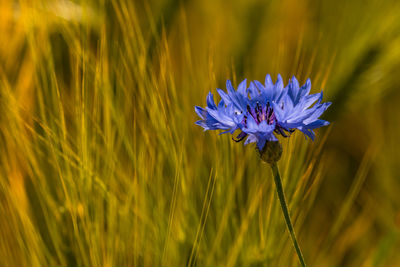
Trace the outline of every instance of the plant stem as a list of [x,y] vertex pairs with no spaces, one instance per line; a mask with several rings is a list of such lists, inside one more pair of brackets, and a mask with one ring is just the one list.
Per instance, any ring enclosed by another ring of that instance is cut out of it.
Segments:
[[277,164],[275,163],[271,163],[270,165],[272,170],[276,187],[277,192],[280,202],[281,207],[283,212],[286,223],[288,229],[294,246],[300,262],[303,267],[307,266],[306,265],[300,248],[297,241],[293,226],[291,221],[290,216],[284,194],[281,180]]

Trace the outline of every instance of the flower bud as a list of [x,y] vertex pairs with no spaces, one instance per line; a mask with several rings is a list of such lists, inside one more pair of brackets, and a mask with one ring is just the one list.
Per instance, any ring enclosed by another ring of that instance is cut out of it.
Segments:
[[257,147],[257,150],[259,153],[261,159],[265,162],[271,164],[275,163],[281,158],[282,152],[282,147],[279,141],[266,141],[266,142],[261,152]]

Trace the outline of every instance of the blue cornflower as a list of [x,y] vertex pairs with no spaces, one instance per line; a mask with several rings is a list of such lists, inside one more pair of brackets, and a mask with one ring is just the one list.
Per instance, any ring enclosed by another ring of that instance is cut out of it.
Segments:
[[282,78],[278,73],[278,79],[274,85],[269,74],[266,76],[264,85],[258,81],[252,81],[247,89],[247,80],[240,83],[236,91],[229,80],[226,82],[227,93],[221,89],[217,89],[221,99],[217,107],[215,103],[211,91],[207,97],[207,108],[195,106],[195,111],[202,119],[195,123],[207,130],[226,130],[222,133],[229,133],[233,134],[236,130],[241,130],[236,138],[232,138],[234,141],[239,142],[246,138],[245,145],[249,143],[256,142],[259,150],[262,151],[267,141],[278,141],[276,135],[281,135],[287,137],[297,129],[313,140],[315,136],[313,129],[328,125],[328,121],[318,119],[325,110],[330,106],[330,102],[322,103],[322,92],[310,95],[311,83],[309,78],[304,85],[300,87],[297,79],[293,76],[288,85],[284,87]]

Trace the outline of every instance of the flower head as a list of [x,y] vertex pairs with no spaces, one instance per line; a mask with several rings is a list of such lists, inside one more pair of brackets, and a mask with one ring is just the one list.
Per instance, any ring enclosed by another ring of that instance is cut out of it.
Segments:
[[256,142],[259,150],[262,151],[267,141],[278,141],[276,135],[281,135],[286,138],[297,129],[313,140],[315,136],[313,129],[328,125],[328,121],[318,119],[325,110],[330,106],[330,102],[322,103],[322,92],[310,95],[311,83],[309,78],[304,85],[300,87],[297,79],[293,76],[288,85],[284,87],[282,78],[279,74],[275,85],[272,81],[270,75],[266,75],[265,81],[264,85],[258,81],[252,81],[248,88],[246,80],[240,83],[236,91],[229,80],[226,83],[227,92],[217,89],[221,99],[217,107],[215,103],[211,91],[207,97],[207,108],[195,106],[195,111],[202,118],[195,123],[207,130],[225,130],[221,133],[229,133],[233,134],[237,129],[241,132],[233,140],[237,142],[241,141],[247,137],[245,144]]

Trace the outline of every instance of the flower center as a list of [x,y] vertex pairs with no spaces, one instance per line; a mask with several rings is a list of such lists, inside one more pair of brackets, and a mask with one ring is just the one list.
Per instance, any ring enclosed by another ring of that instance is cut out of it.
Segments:
[[[265,106],[261,106],[258,101],[255,107],[250,107],[250,105],[247,105],[247,113],[242,120],[242,124],[247,127],[248,116],[252,116],[255,122],[256,122],[258,126],[261,122],[266,121],[268,125],[276,123],[274,130],[275,133],[283,136],[284,137],[288,137],[295,129],[287,129],[283,127],[276,121],[276,117],[274,111],[269,102]],[[236,138],[232,137],[233,141],[239,142],[243,140],[248,134],[242,131],[238,134]]]
[[[255,108],[251,108],[248,104],[247,106],[247,110],[248,114],[250,114],[256,122],[259,125],[262,121],[266,121],[268,125],[269,125],[273,124],[276,119],[274,112],[272,107],[271,107],[269,101],[263,108],[257,101]],[[244,118],[244,123],[246,126],[247,122],[247,115],[245,115]]]

